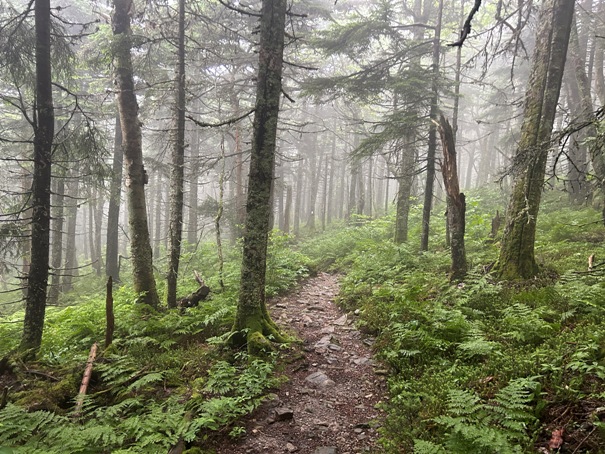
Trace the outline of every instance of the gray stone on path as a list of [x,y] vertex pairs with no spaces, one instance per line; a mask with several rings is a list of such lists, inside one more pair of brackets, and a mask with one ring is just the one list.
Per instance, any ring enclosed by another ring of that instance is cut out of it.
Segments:
[[299,450],[298,448],[291,443],[287,443],[286,445],[286,449],[289,453],[293,453]]
[[347,323],[347,315],[345,314],[333,322],[334,325],[343,326]]
[[373,360],[371,358],[365,357],[360,357],[358,358],[353,360],[354,364],[358,365],[373,364]]
[[337,449],[334,447],[319,447],[312,453],[315,454],[337,454]]
[[305,378],[305,381],[313,385],[323,388],[335,385],[335,382],[328,377],[323,371],[318,371],[311,374]]
[[325,348],[329,348],[327,347],[331,344],[332,338],[331,334],[326,336],[324,336],[318,341],[314,344],[314,348],[318,349]]

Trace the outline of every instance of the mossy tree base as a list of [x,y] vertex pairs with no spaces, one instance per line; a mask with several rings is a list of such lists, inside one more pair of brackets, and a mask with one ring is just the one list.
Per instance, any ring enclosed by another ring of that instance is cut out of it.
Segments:
[[240,349],[246,347],[249,354],[253,356],[263,356],[275,350],[275,343],[288,343],[288,338],[280,332],[279,327],[267,316],[263,314],[258,314],[246,317],[241,321],[237,319],[233,329],[234,334],[231,338],[231,346]]

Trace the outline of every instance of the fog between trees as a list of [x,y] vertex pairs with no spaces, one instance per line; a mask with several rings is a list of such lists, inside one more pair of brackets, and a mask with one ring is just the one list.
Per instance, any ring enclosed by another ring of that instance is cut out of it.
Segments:
[[[193,272],[178,262],[206,240],[219,238],[234,245],[244,234],[250,153],[253,142],[257,104],[260,2],[246,4],[217,1],[184,2],[179,16],[179,1],[114,2],[130,20],[129,43],[119,41],[115,12],[107,2],[51,1],[46,34],[38,24],[45,1],[23,2],[0,2],[0,42],[4,63],[0,71],[1,237],[3,289],[11,292],[2,311],[19,309],[22,298],[34,305],[55,304],[80,275],[132,273],[125,265],[138,254],[130,248],[139,239],[149,249],[147,279],[172,277],[167,305],[175,306],[177,274]],[[419,242],[419,249],[428,250],[430,225],[444,222],[446,193],[440,167],[443,161],[437,121],[441,112],[450,121],[455,142],[460,191],[491,186],[518,197],[517,215],[509,214],[508,231],[513,232],[511,220],[536,222],[542,188],[568,192],[573,203],[602,203],[601,106],[605,96],[603,69],[603,4],[590,0],[576,6],[545,0],[542,4],[502,1],[480,5],[465,1],[408,1],[305,0],[288,3],[279,119],[271,193],[269,226],[296,237],[307,236],[341,222],[356,223],[395,211],[394,240]],[[119,124],[116,98],[124,88],[119,71],[126,65],[120,56],[132,58],[131,76],[138,107],[130,100],[132,128],[140,128],[142,164],[127,156],[123,110]],[[543,122],[544,103],[529,99],[532,89],[550,101],[552,131],[543,128],[531,145],[523,137],[532,121]],[[529,266],[504,269],[513,259],[503,251],[499,263],[504,277],[529,277],[537,271],[531,256]],[[423,238],[408,237],[409,210],[423,210]],[[553,24],[566,6],[569,26],[559,38],[539,28]],[[526,185],[518,183],[537,159],[542,170],[532,177],[534,199],[528,198]],[[559,57],[561,88],[553,87],[553,57]],[[145,203],[141,208],[142,193],[125,203],[135,185],[144,190]],[[143,228],[133,211],[142,208],[148,214]],[[158,304],[147,283],[137,288]],[[512,249],[533,248],[534,237],[519,233],[530,244]],[[465,21],[473,25],[463,40],[460,32]],[[44,54],[51,67],[40,68]],[[533,105],[537,109],[533,120],[527,116]],[[43,276],[49,262],[50,278]],[[46,80],[46,98],[40,82]],[[148,231],[149,241],[138,233]]]

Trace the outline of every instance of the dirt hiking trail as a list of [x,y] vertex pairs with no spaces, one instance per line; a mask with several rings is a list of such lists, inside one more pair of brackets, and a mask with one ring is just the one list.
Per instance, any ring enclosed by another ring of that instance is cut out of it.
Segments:
[[383,368],[372,359],[371,351],[372,339],[361,334],[354,326],[356,315],[343,313],[333,302],[339,291],[338,276],[322,273],[303,282],[297,290],[269,301],[269,310],[276,322],[302,339],[304,344],[294,346],[284,373],[289,379],[276,393],[245,421],[246,436],[234,441],[227,441],[217,448],[218,454],[272,454],[287,453],[310,454],[338,454],[371,453],[381,451],[376,444],[377,431],[382,415],[375,407],[385,396],[386,385]]

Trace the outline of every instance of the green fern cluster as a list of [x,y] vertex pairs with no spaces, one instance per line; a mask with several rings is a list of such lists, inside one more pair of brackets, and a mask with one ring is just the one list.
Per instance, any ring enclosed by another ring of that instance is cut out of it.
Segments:
[[474,392],[467,390],[450,390],[448,398],[446,413],[433,419],[444,432],[443,442],[438,444],[425,440],[415,440],[415,450],[416,454],[439,453],[464,454],[469,453],[520,454],[532,439],[528,435],[530,427],[536,422],[531,405],[539,384],[533,379],[518,379],[511,382],[497,393],[493,399],[485,402]]
[[[209,372],[206,379],[201,378],[193,383],[193,389],[171,390],[166,394],[161,392],[166,375],[165,371],[137,370],[140,365],[127,356],[118,356],[109,361],[98,363],[99,382],[95,385],[98,391],[86,397],[83,407],[78,414],[59,415],[48,411],[29,411],[9,403],[0,413],[0,446],[9,447],[16,453],[44,452],[49,454],[63,452],[77,453],[126,452],[149,453],[166,452],[180,440],[190,444],[209,431],[229,430],[232,423],[238,418],[254,410],[262,401],[267,388],[276,385],[273,362],[241,358],[237,365],[221,361],[217,362]],[[192,397],[186,397],[192,391]]]

